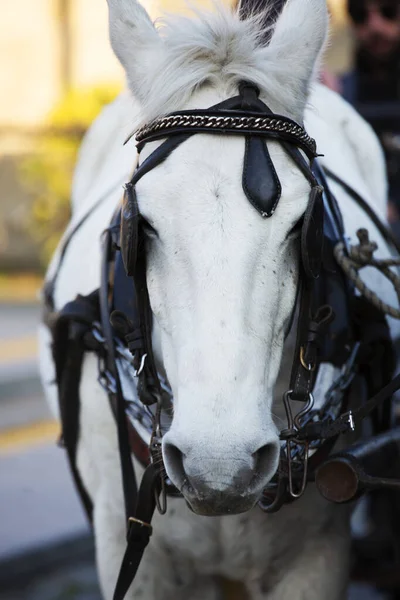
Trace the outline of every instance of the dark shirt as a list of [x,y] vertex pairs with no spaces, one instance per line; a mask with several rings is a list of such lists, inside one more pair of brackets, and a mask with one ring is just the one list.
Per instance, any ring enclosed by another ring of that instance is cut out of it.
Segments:
[[389,198],[400,208],[400,52],[395,53],[386,63],[375,63],[366,55],[360,52],[357,57],[354,71],[343,76],[341,82],[343,95],[373,127],[381,142],[384,150],[387,164],[389,187]]

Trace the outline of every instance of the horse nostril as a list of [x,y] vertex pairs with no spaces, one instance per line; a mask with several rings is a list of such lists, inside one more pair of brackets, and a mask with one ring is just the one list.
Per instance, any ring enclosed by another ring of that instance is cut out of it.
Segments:
[[233,457],[221,455],[217,452],[213,455],[204,457],[200,459],[189,443],[172,437],[169,431],[165,436],[163,442],[163,456],[166,472],[170,480],[180,491],[184,490],[185,494],[192,493],[205,497],[215,492],[240,495],[259,494],[275,473],[278,466],[280,447],[278,440],[268,442],[253,453],[237,453]]
[[272,443],[272,442],[264,445],[255,452],[253,454],[254,462],[254,475],[252,487],[256,487],[263,479],[268,478],[268,482],[275,473],[278,466],[279,454],[280,452],[279,443]]
[[163,457],[166,471],[169,478],[176,487],[181,488],[186,478],[184,469],[183,464],[184,454],[180,451],[178,447],[171,443],[164,443],[163,448]]

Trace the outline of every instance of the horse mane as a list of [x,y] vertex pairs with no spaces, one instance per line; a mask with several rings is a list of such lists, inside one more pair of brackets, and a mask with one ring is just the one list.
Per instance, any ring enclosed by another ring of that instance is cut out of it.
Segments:
[[[236,94],[238,83],[243,80],[251,81],[259,87],[263,99],[282,114],[300,118],[292,112],[301,97],[304,106],[304,91],[296,74],[295,61],[301,61],[301,56],[292,57],[288,60],[279,44],[270,43],[271,33],[275,25],[277,14],[275,0],[267,0],[261,15],[247,10],[245,20],[239,6],[235,10],[215,1],[213,11],[190,7],[195,16],[167,15],[157,20],[154,24],[163,43],[163,51],[153,55],[148,74],[141,86],[139,96],[142,109],[142,122],[151,120],[182,108],[199,88],[207,84],[219,88],[227,97]],[[307,35],[307,23],[297,22],[291,26],[298,28],[304,27],[304,34]],[[136,126],[143,124],[137,121]]]

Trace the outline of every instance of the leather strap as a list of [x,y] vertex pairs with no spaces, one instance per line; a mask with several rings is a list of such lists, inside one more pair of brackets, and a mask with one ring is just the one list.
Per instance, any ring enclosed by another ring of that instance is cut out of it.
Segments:
[[45,282],[43,287],[44,301],[48,313],[52,313],[55,309],[54,302],[54,293],[59,273],[71,241],[76,233],[93,213],[97,208],[101,206],[103,202],[107,200],[111,194],[123,185],[124,181],[121,181],[116,184],[114,184],[103,194],[99,198],[94,205],[90,207],[88,211],[84,214],[78,222],[62,240],[61,244],[60,255],[57,267],[53,277]]
[[323,189],[321,186],[317,185],[312,187],[306,211],[304,217],[301,239],[301,248],[302,264],[305,274],[308,279],[317,279],[321,273],[323,251],[324,233],[324,208],[322,195]]
[[[245,149],[242,179],[242,185],[244,193],[249,201],[264,218],[268,218],[272,216],[277,206],[281,196],[282,188],[272,160],[265,140],[262,136],[250,135],[245,135]],[[242,99],[241,108],[247,112],[253,110],[259,111],[265,114],[272,114],[268,106],[258,99],[259,91],[255,86],[243,82],[239,87],[240,95]]]
[[137,498],[137,503],[133,518],[129,518],[129,526],[127,536],[127,545],[118,577],[113,597],[113,600],[123,600],[138,570],[144,551],[149,543],[152,532],[151,522],[156,506],[156,497],[160,492],[160,486],[159,475],[154,465],[150,464],[145,470]]
[[306,344],[307,336],[307,328],[311,318],[311,314],[312,288],[309,282],[301,280],[300,287],[299,313],[295,349],[289,388],[291,392],[291,400],[307,402],[312,391],[317,373],[317,362],[307,363],[301,359]]
[[250,202],[263,217],[271,217],[274,213],[280,199],[282,190],[280,182],[266,144],[263,138],[259,136],[247,135],[245,139],[245,150],[242,180],[242,186],[246,196]]
[[138,206],[135,188],[136,183],[146,174],[154,168],[166,160],[175,148],[191,136],[187,135],[168,139],[155,150],[151,154],[141,165],[137,167],[130,181],[125,186],[120,219],[118,214],[114,219],[114,221],[120,220],[120,243],[121,253],[125,269],[128,276],[134,276],[136,267],[137,260],[138,238],[140,229],[141,217]]
[[[160,494],[160,476],[157,468],[152,463],[147,467],[138,491],[131,455],[130,436],[125,409],[125,404],[117,367],[112,326],[110,322],[109,288],[110,272],[110,265],[114,258],[114,250],[112,246],[112,236],[110,230],[106,230],[103,245],[102,277],[101,281],[100,302],[103,332],[107,347],[107,365],[115,380],[115,394],[110,394],[110,404],[115,407],[125,509],[127,524],[127,546],[119,574],[114,594],[114,600],[123,600],[135,576],[145,549],[148,544],[152,532],[151,521],[156,505],[156,494]],[[135,269],[135,282],[138,278],[137,300],[140,324],[142,332],[145,350],[151,350],[151,315],[145,279],[146,270],[144,257],[140,256]],[[153,365],[154,361],[152,353],[148,364]]]
[[355,426],[361,422],[365,417],[369,415],[388,398],[400,389],[400,372],[398,375],[369,400],[363,405],[353,411],[346,412],[333,422],[322,422],[310,423],[297,432],[297,439],[313,441],[311,440],[322,439],[327,440],[331,438],[355,429]]
[[116,360],[113,333],[109,317],[110,313],[109,298],[109,278],[110,262],[113,256],[112,247],[112,237],[110,231],[106,230],[104,234],[103,246],[102,267],[100,294],[100,309],[103,334],[106,341],[107,351],[107,367],[114,377],[115,383],[115,398],[110,398],[111,407],[116,406],[116,415],[118,435],[118,440],[125,507],[125,511],[127,522],[134,514],[136,504],[137,490],[137,484],[133,464],[131,458],[129,439],[125,408],[125,403],[122,391],[118,370],[116,366]]
[[76,454],[79,436],[80,398],[79,390],[80,386],[82,365],[84,354],[88,347],[87,335],[90,331],[94,321],[98,321],[98,291],[86,296],[78,295],[74,301],[70,302],[58,313],[48,315],[48,322],[53,321],[51,326],[53,359],[55,363],[62,431],[61,441],[66,450],[71,473],[89,521],[92,522],[93,505],[85,487],[76,465]]

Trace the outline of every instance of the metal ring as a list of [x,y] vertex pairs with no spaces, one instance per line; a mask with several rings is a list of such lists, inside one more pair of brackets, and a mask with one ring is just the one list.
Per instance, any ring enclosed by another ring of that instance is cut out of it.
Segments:
[[301,346],[300,351],[300,362],[304,369],[305,369],[310,372],[311,372],[315,371],[316,367],[316,364],[308,363],[308,365],[305,361],[304,354],[305,356],[305,350],[304,346]]

